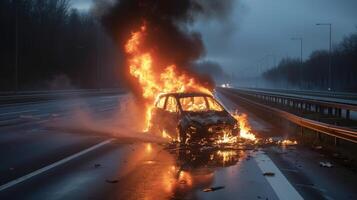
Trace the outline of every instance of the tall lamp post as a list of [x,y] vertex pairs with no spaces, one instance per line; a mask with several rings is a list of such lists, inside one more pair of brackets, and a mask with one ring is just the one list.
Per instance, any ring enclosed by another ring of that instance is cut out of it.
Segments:
[[15,88],[15,92],[18,92],[19,87],[18,68],[18,4],[15,0],[15,67],[15,72],[14,77],[15,81],[15,85],[14,90]]
[[302,74],[303,58],[303,38],[301,37],[294,37],[290,39],[293,40],[299,40],[300,42],[300,71],[299,69],[300,82],[302,82]]
[[300,42],[300,62],[302,65],[303,61],[303,38],[301,37],[294,37],[290,39],[293,40],[299,40]]
[[329,26],[329,73],[328,86],[328,90],[331,90],[332,88],[332,24],[330,23],[318,23],[315,25],[320,26]]

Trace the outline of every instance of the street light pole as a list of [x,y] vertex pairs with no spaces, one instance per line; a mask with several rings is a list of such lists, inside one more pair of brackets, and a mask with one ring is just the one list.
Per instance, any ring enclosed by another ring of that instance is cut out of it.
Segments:
[[328,86],[328,90],[332,90],[332,24],[330,23],[318,23],[315,25],[320,26],[329,26],[329,75]]
[[15,92],[18,92],[18,61],[18,5],[16,0],[15,3],[15,64],[14,68],[15,67],[14,71],[15,71],[14,75],[15,81]]
[[303,61],[303,38],[301,37],[294,37],[296,38],[291,38],[291,40],[299,40],[300,42],[300,62],[302,65]]
[[301,37],[293,37],[295,38],[291,38],[291,40],[299,40],[300,42],[300,67],[299,71],[300,77],[300,82],[302,82],[302,75],[303,59],[303,38]]

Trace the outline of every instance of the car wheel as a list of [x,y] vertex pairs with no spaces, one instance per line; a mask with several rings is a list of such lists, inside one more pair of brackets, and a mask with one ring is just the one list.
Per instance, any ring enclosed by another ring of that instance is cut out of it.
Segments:
[[183,131],[180,131],[180,139],[181,143],[186,144],[191,143],[192,141],[192,134],[193,136],[195,132],[194,128],[193,130],[191,126],[183,130],[181,129],[179,129]]
[[179,136],[180,144],[185,144],[186,142],[187,136],[185,131],[183,130],[181,129],[183,128],[179,128]]

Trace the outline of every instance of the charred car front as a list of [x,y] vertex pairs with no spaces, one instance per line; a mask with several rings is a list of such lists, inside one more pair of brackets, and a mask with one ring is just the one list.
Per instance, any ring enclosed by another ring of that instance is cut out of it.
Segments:
[[163,133],[174,139],[178,139],[182,143],[187,143],[201,141],[203,140],[209,142],[214,141],[218,136],[222,136],[225,134],[229,134],[236,135],[238,132],[237,122],[223,107],[219,102],[214,99],[211,95],[202,93],[169,93],[160,95],[155,104],[155,107],[152,112],[152,117],[151,132],[159,134]]

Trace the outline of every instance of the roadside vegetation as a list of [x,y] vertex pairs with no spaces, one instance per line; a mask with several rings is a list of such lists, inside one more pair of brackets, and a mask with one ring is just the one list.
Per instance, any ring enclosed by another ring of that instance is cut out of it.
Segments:
[[[263,76],[265,79],[281,87],[291,86],[292,87],[304,89],[315,89],[326,90],[329,86],[329,52],[325,50],[319,50],[312,53],[308,59],[301,63],[299,59],[289,58],[284,59],[275,67],[265,72]],[[344,40],[334,47],[332,51],[332,66],[331,71],[332,77],[331,85],[332,90],[339,91],[357,92],[357,32],[344,38]]]
[[0,3],[0,67],[0,90],[3,91],[15,89],[16,81],[16,65],[17,69],[18,88],[22,90],[45,89],[88,88],[93,88],[114,87],[118,82],[117,78],[118,74],[116,71],[120,58],[119,54],[112,41],[104,32],[99,23],[90,12],[81,12],[71,8],[69,0],[1,0]]

